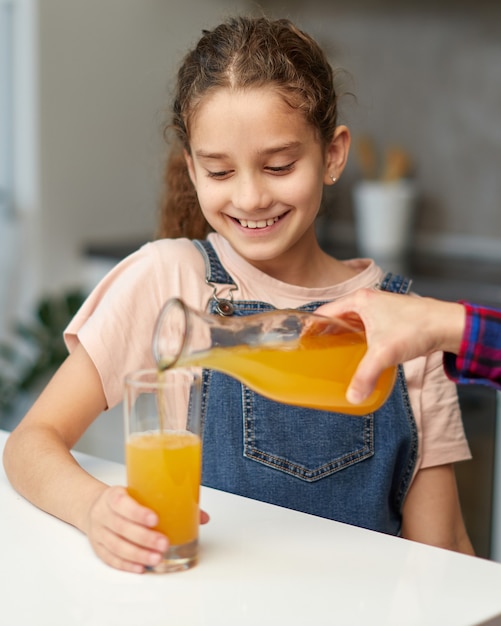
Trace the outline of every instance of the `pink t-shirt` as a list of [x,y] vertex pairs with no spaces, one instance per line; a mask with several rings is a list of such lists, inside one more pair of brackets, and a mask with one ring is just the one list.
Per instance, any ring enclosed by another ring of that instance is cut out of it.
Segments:
[[[162,306],[170,297],[180,297],[193,309],[205,310],[214,288],[205,282],[205,266],[201,254],[189,239],[164,239],[147,244],[118,264],[95,288],[66,330],[65,339],[70,352],[79,341],[89,354],[100,375],[109,408],[122,401],[124,376],[133,370],[155,366],[151,349],[153,329]],[[441,352],[430,356],[418,358],[404,364],[410,401],[418,429],[419,443],[416,469],[451,463],[470,458],[470,452],[464,433],[455,386],[443,372]],[[312,301],[331,301],[365,287],[375,287],[383,276],[383,271],[367,258],[343,261],[359,273],[345,282],[324,288],[308,288],[287,284],[265,274],[248,263],[234,251],[227,241],[215,232],[208,236],[222,263],[238,286],[233,295],[234,300],[256,300],[268,302],[277,308],[294,308]],[[229,287],[218,286],[218,297],[229,297]]]

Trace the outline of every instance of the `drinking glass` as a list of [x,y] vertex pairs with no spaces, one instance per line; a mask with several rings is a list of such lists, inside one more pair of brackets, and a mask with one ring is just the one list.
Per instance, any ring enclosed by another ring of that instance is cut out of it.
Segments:
[[128,492],[138,502],[156,512],[159,518],[157,529],[169,538],[169,547],[160,564],[150,569],[155,572],[164,573],[188,569],[196,564],[198,557],[199,502],[201,472],[201,447],[200,426],[201,380],[199,375],[190,369],[178,369],[161,372],[155,369],[136,370],[125,378],[124,410],[125,426],[125,452]]

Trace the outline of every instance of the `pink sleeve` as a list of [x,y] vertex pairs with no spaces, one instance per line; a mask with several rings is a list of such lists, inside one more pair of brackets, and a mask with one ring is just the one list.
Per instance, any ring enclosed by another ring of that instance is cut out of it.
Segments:
[[190,241],[182,240],[164,240],[147,244],[115,266],[95,288],[66,329],[64,337],[70,353],[78,342],[82,344],[94,363],[99,373],[109,408],[122,401],[124,376],[133,370],[155,366],[151,346],[154,326],[162,306],[169,297],[182,297],[192,306],[199,306],[206,294],[208,289],[203,278],[204,267],[202,258]]
[[66,329],[64,337],[70,353],[79,341],[88,353],[98,370],[109,407],[121,402],[124,376],[130,371],[144,367],[153,367],[150,345],[154,322],[161,303],[155,273],[153,258],[145,246],[122,261],[97,285]]
[[455,384],[448,379],[443,370],[442,363],[442,353],[437,352],[425,358],[416,359],[404,365],[408,380],[409,396],[416,420],[419,437],[419,446],[417,470],[428,467],[452,463],[472,458],[464,431],[456,388]]

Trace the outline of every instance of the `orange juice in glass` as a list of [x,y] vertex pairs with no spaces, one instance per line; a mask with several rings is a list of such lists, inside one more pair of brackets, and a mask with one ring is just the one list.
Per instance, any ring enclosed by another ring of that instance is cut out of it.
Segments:
[[157,529],[169,538],[169,548],[162,561],[153,571],[160,573],[187,569],[196,564],[198,556],[199,492],[201,473],[200,404],[200,377],[190,370],[182,369],[163,372],[152,369],[137,371],[126,377],[124,404],[126,443],[125,450],[128,492],[141,504],[155,511],[159,517]]

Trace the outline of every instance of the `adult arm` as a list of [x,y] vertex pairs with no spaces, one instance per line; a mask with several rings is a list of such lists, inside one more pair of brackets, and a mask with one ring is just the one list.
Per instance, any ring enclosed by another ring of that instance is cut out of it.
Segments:
[[501,310],[471,303],[463,302],[466,313],[465,325],[460,348],[456,354],[448,353],[444,354],[444,365],[447,375],[455,381],[461,384],[489,384],[501,390]]

